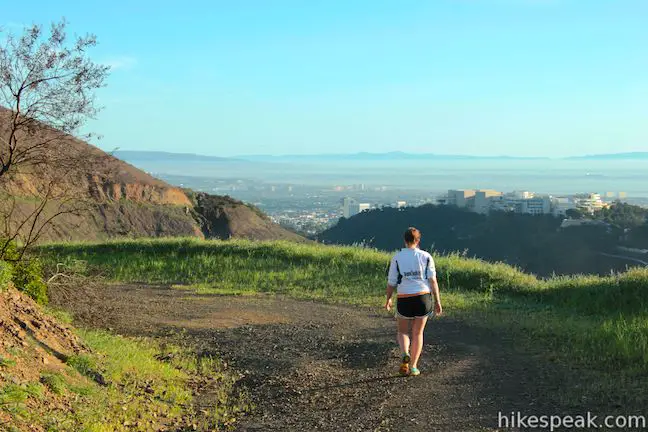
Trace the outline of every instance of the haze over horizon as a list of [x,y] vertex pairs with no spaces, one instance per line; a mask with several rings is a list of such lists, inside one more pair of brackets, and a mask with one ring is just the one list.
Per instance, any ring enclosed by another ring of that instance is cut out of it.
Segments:
[[304,2],[293,0],[271,2],[140,2],[81,3],[70,0],[51,2],[34,0],[28,9],[17,3],[5,4],[0,25],[15,33],[31,22],[47,24],[64,16],[70,23],[71,33],[96,33],[100,46],[91,55],[114,68],[107,87],[100,92],[99,102],[106,107],[89,129],[105,136],[98,144],[105,150],[121,149],[195,153],[225,157],[266,154],[323,154],[395,151],[480,156],[557,157],[644,151],[648,148],[648,74],[648,58],[646,54],[648,3],[642,0],[599,1],[525,0],[356,1]]
[[146,156],[150,157],[156,155],[165,156],[181,155],[195,157],[203,157],[223,159],[231,159],[251,157],[255,158],[264,157],[272,158],[305,157],[305,158],[330,157],[336,156],[347,157],[398,156],[408,157],[425,156],[445,158],[472,158],[495,159],[499,158],[506,159],[557,159],[600,158],[617,157],[621,156],[626,157],[636,157],[642,159],[648,158],[648,151],[583,154],[559,157],[560,156],[536,156],[532,155],[526,156],[519,156],[502,154],[492,155],[479,155],[469,154],[465,155],[449,153],[405,152],[399,150],[382,152],[372,152],[368,151],[337,153],[293,153],[289,154],[283,153],[279,154],[275,153],[253,154],[238,154],[226,157],[215,154],[199,153],[180,151],[144,150],[116,148],[112,150],[114,154],[127,154],[131,156]]

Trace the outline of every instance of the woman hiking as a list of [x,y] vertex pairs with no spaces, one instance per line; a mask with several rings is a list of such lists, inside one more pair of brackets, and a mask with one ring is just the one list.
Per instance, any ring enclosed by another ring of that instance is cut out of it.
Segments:
[[[418,363],[423,348],[423,333],[428,317],[433,314],[442,315],[442,309],[434,262],[430,254],[419,249],[421,234],[416,228],[410,227],[404,234],[405,248],[395,254],[391,261],[388,273],[388,279],[385,308],[390,311],[392,307],[392,295],[397,289],[397,338],[402,354],[402,363],[399,370],[401,375],[416,376],[420,374]],[[410,323],[411,325],[411,347],[410,344]],[[432,294],[434,298],[434,307],[432,301]]]

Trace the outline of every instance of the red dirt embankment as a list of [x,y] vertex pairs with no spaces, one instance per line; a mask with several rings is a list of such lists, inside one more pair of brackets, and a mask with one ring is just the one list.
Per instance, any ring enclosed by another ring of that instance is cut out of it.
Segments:
[[[10,286],[7,290],[0,291],[0,388],[6,393],[10,387],[23,388],[29,385],[37,385],[46,374],[62,373],[66,370],[65,359],[72,355],[88,351],[69,327],[60,323],[50,316],[44,314],[36,303],[29,297]],[[24,402],[27,412],[35,408],[35,404],[41,404],[52,412],[71,409],[70,401],[45,388],[41,398],[29,398]],[[4,408],[0,413],[0,424],[12,424],[22,430],[41,430],[27,424],[16,424],[17,419],[13,419]]]
[[68,356],[88,351],[69,327],[58,322],[54,318],[43,313],[40,308],[31,298],[11,287],[0,292],[0,357],[15,361],[16,365],[10,368],[10,373],[0,373],[0,384],[5,380],[16,379],[22,381],[38,381],[41,371],[52,369],[57,370],[64,366],[63,362]]

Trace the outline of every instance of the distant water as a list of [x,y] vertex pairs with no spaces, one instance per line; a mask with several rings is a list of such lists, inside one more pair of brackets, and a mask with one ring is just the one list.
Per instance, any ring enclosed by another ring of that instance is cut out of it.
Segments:
[[253,179],[269,183],[285,183],[328,186],[354,184],[364,184],[369,187],[378,186],[387,186],[392,188],[422,190],[438,193],[450,189],[494,189],[503,191],[528,190],[540,193],[564,194],[583,192],[626,192],[628,196],[648,198],[648,160],[474,160],[426,161],[369,161],[317,162],[281,162],[277,163],[259,162],[199,162],[176,164],[132,160],[134,164],[150,172],[204,177]]

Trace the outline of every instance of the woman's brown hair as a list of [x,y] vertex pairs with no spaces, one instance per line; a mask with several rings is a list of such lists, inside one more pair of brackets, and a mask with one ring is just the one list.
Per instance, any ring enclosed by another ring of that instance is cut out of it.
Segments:
[[420,241],[421,235],[419,230],[413,227],[409,227],[405,232],[403,236],[405,242],[409,245],[415,244],[416,242]]

